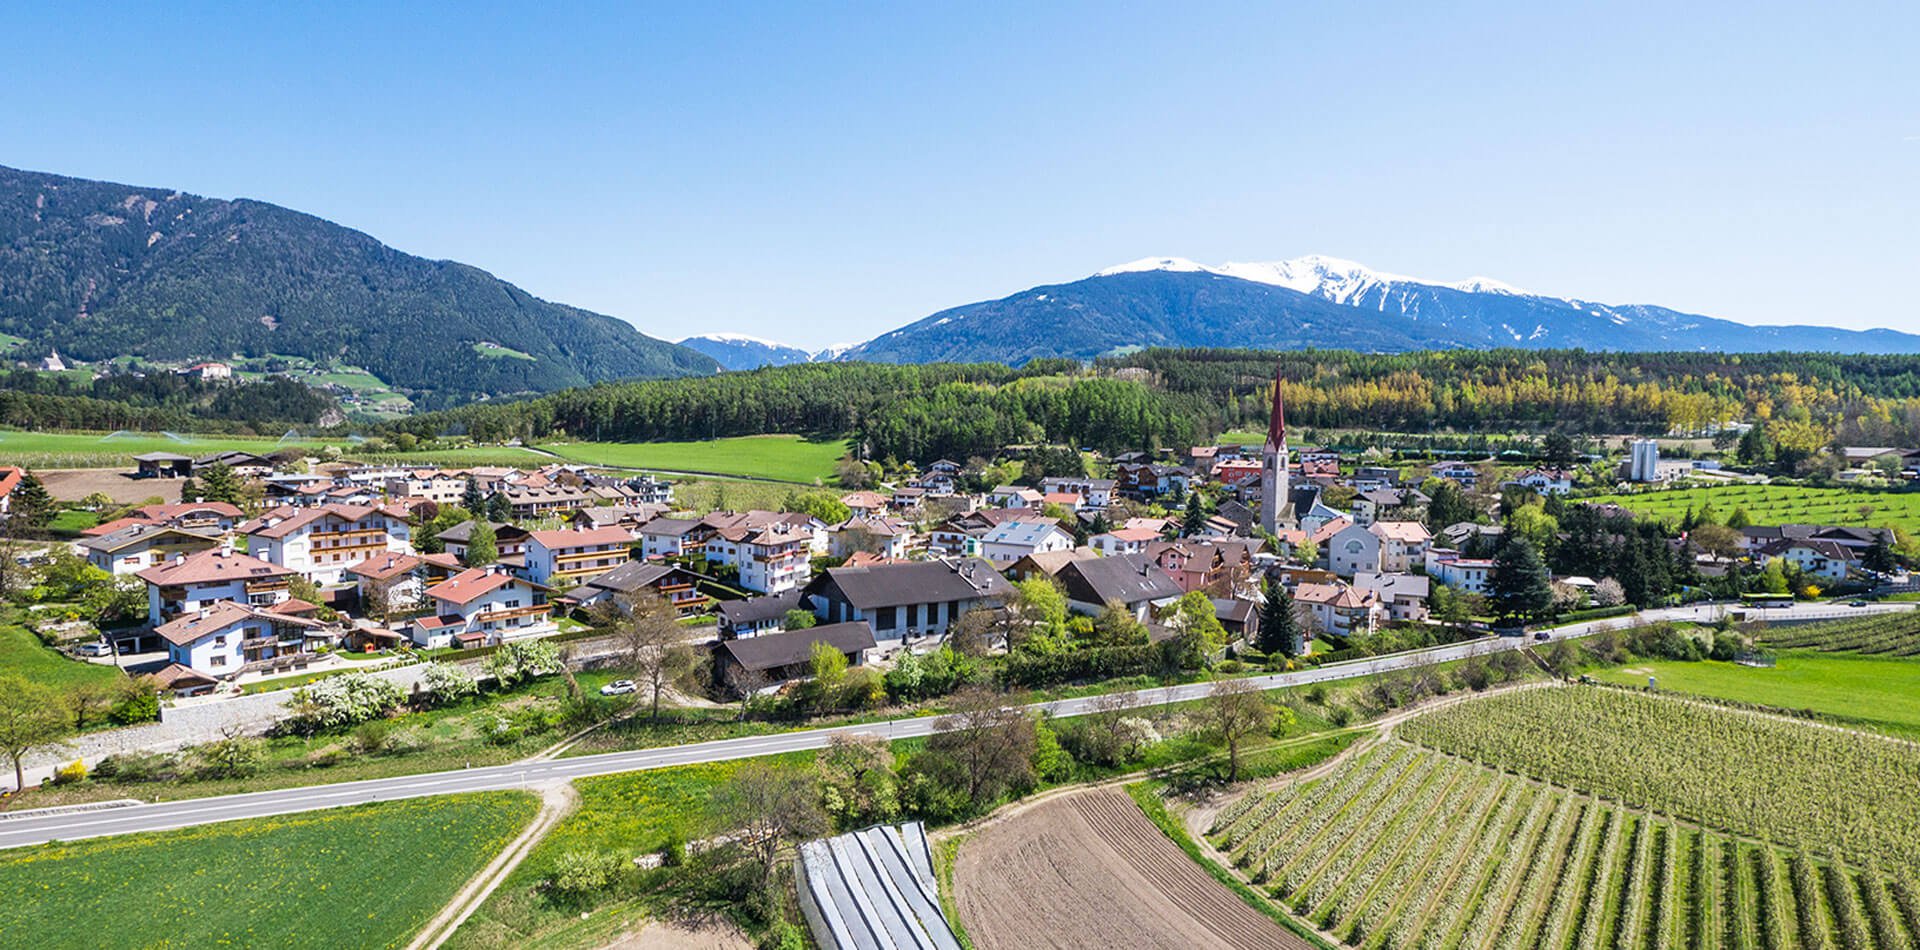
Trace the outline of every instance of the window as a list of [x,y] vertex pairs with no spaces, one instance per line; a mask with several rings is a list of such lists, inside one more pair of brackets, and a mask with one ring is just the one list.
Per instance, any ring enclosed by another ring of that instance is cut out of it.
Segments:
[[915,604],[907,606],[906,623],[909,628],[919,626],[919,619],[920,605]]
[[214,647],[225,647],[227,643],[227,637],[224,635],[217,635],[214,639]]
[[210,658],[210,665],[217,667],[224,666],[226,663],[226,656],[222,655],[215,655]]
[[891,606],[879,608],[875,612],[875,625],[877,630],[893,630],[896,625],[896,612],[897,608]]

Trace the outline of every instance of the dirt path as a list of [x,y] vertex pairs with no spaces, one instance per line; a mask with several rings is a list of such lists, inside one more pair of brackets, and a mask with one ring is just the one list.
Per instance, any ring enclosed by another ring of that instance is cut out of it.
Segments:
[[1066,794],[979,828],[960,851],[955,867],[956,903],[970,936],[981,950],[1000,948],[1050,948],[1125,947],[1146,950],[1233,950],[1238,947],[1295,950],[1309,946],[1220,885],[1148,821],[1128,795],[1111,787]]
[[542,788],[542,806],[532,823],[456,894],[446,907],[418,933],[407,946],[407,950],[436,950],[475,912],[548,832],[577,805],[577,796],[570,782],[560,782]]

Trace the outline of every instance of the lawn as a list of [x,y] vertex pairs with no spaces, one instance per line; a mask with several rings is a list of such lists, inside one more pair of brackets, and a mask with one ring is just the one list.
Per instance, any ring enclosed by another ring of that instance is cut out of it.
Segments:
[[17,674],[33,681],[61,689],[83,682],[96,682],[110,684],[119,680],[123,674],[113,666],[94,664],[70,658],[45,645],[27,628],[14,624],[0,624],[0,673]]
[[[692,841],[714,832],[722,823],[711,807],[715,791],[748,762],[798,767],[813,762],[812,751],[754,759],[681,766],[577,780],[579,807],[549,832],[447,944],[453,948],[482,948],[572,944],[585,914],[580,906],[555,904],[536,889],[549,876],[561,856],[570,852],[614,853],[629,858],[661,850],[675,833]],[[594,932],[611,927],[614,932],[646,915],[644,900],[623,899],[609,893],[591,913]]]
[[133,455],[157,452],[196,456],[231,450],[263,454],[292,446],[317,448],[321,442],[301,439],[287,440],[234,436],[173,435],[161,433],[30,432],[0,430],[0,462],[25,465],[36,468],[72,468],[130,466]]
[[77,538],[82,532],[99,524],[99,513],[82,509],[63,509],[54,514],[46,526],[47,531],[55,537],[66,538]]
[[1697,487],[1601,496],[1585,500],[1597,503],[1612,503],[1674,523],[1682,519],[1690,508],[1697,512],[1710,504],[1718,518],[1723,520],[1737,509],[1745,509],[1753,524],[1811,523],[1815,524],[1885,526],[1896,527],[1908,535],[1920,530],[1920,493],[1908,493],[1782,485],[1736,485],[1720,487]]
[[530,361],[537,359],[530,354],[492,342],[478,342],[471,345],[474,351],[481,358],[493,359],[509,358]]
[[402,945],[531,819],[537,803],[525,793],[501,792],[372,804],[206,826],[180,831],[109,837],[0,853],[0,934],[13,934],[12,945],[43,948],[252,946],[389,947]]
[[832,479],[836,463],[849,450],[846,440],[813,440],[793,435],[766,435],[684,442],[616,443],[559,443],[540,446],[562,457],[581,463],[676,472],[739,476],[809,484]]
[[1920,660],[1799,652],[1782,652],[1774,669],[1756,668],[1725,662],[1650,661],[1590,672],[1598,679],[1644,687],[1650,670],[1660,689],[1792,709],[1809,709],[1903,737],[1920,738],[1920,676]]

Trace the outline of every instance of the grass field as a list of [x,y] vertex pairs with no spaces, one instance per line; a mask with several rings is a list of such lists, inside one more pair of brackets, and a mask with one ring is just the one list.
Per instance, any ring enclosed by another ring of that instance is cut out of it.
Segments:
[[1754,524],[1806,523],[1840,525],[1892,526],[1909,535],[1920,530],[1920,493],[1899,493],[1783,485],[1736,485],[1720,487],[1701,487],[1601,496],[1585,500],[1597,503],[1612,503],[1676,523],[1692,508],[1697,512],[1710,504],[1721,521],[1743,507]]
[[18,674],[35,682],[62,689],[83,682],[114,683],[124,675],[113,666],[93,664],[70,658],[46,646],[30,630],[16,624],[0,624],[0,673]]
[[720,820],[712,811],[713,793],[748,762],[800,766],[814,761],[814,753],[804,752],[755,759],[682,766],[577,780],[575,785],[580,797],[579,807],[551,831],[448,942],[448,948],[597,945],[648,913],[645,900],[618,893],[602,893],[592,909],[549,901],[536,887],[551,874],[560,857],[570,852],[611,853],[630,858],[660,850],[676,834],[689,841],[714,833]]
[[292,446],[319,447],[323,442],[300,439],[283,440],[232,436],[208,436],[183,434],[176,438],[160,433],[139,433],[121,434],[65,432],[28,432],[5,430],[0,432],[0,463],[24,465],[35,468],[70,468],[130,466],[133,455],[157,452],[196,456],[231,450],[245,451],[263,454]]
[[528,361],[532,361],[536,358],[522,351],[491,342],[477,342],[472,345],[474,352],[482,358],[493,359],[510,358]]
[[1632,664],[1626,667],[1591,671],[1596,678],[1632,686],[1645,686],[1649,673],[1655,677],[1660,689],[1791,709],[1808,709],[1861,723],[1892,734],[1920,740],[1920,660],[1790,651],[1779,654],[1777,666],[1771,669],[1748,667],[1726,662],[1657,661]]
[[742,476],[808,484],[833,479],[835,464],[849,450],[845,440],[816,441],[793,435],[767,435],[686,442],[616,443],[558,443],[539,446],[567,459],[583,463],[669,471]]
[[199,827],[181,831],[102,838],[0,853],[0,933],[15,935],[14,945],[46,948],[251,946],[400,947],[529,821],[536,807],[532,795],[502,792],[373,804]]

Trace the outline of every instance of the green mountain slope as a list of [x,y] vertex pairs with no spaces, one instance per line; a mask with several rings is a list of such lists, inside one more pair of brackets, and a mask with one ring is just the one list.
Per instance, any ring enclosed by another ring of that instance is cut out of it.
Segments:
[[[28,339],[24,347],[57,347],[63,354],[93,361],[127,353],[160,360],[279,353],[363,366],[393,385],[420,392],[428,404],[442,405],[483,395],[550,390],[610,379],[705,374],[719,369],[712,358],[642,334],[619,319],[538,299],[476,267],[401,253],[362,233],[295,211],[258,201],[210,199],[160,190],[0,168],[0,331]],[[499,344],[532,359],[491,359],[479,343]]]

